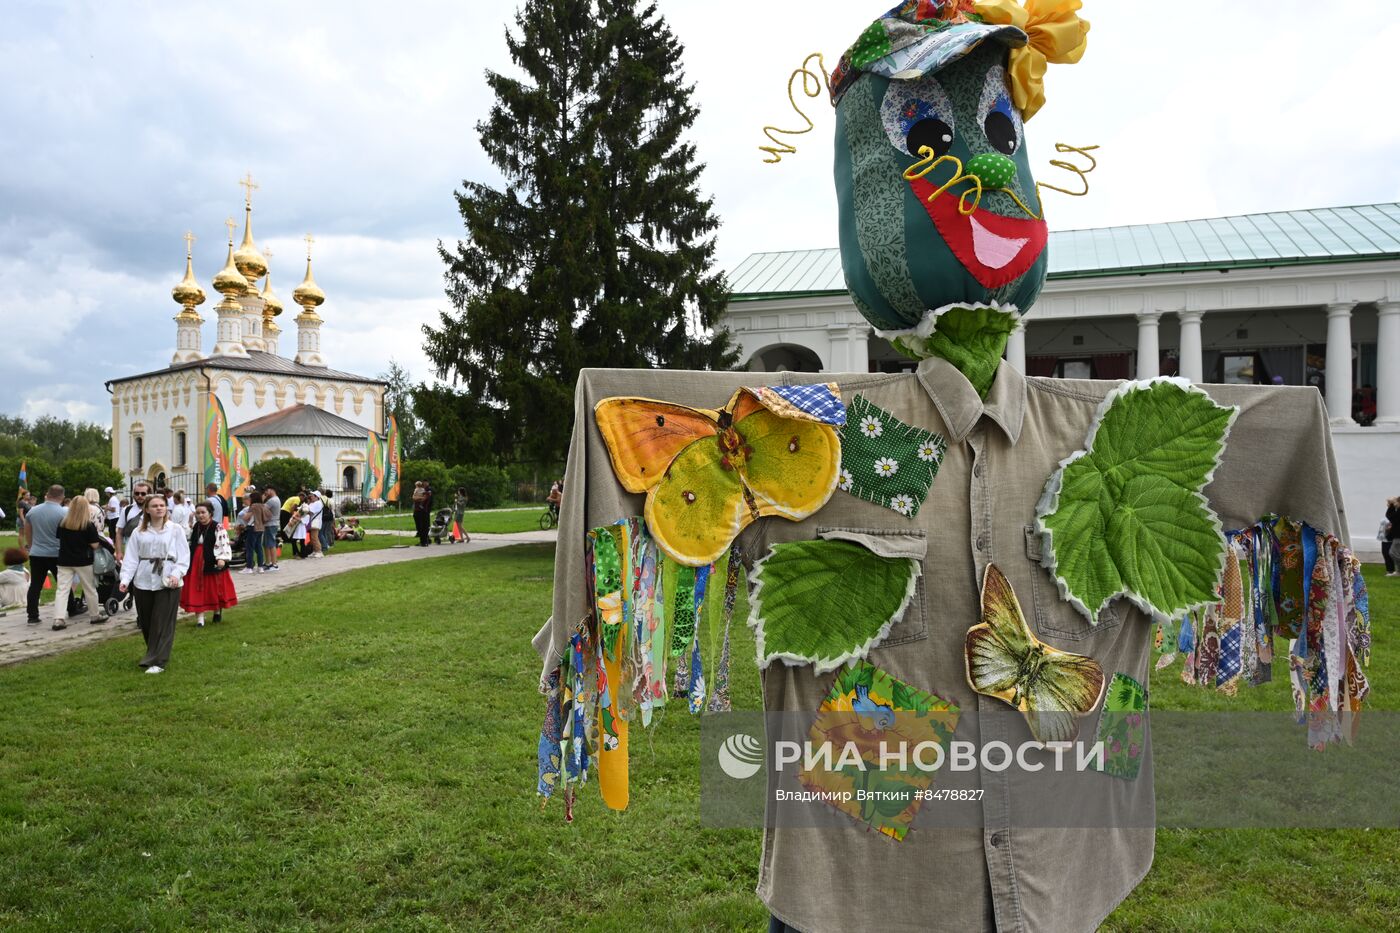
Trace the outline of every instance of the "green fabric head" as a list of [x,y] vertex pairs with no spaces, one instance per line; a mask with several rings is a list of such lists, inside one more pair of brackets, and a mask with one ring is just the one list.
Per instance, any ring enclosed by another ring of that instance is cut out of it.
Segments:
[[[1028,211],[1040,212],[1020,114],[1013,104],[1006,74],[1007,47],[988,41],[936,71],[909,81],[864,72],[851,79],[837,106],[835,165],[843,271],[856,306],[881,333],[912,355],[932,355],[929,339],[942,312],[951,306],[993,305],[1018,314],[1033,304],[1045,281],[1047,227]],[[918,163],[921,170],[933,160],[921,152],[946,158],[920,178],[906,179],[905,172]]]

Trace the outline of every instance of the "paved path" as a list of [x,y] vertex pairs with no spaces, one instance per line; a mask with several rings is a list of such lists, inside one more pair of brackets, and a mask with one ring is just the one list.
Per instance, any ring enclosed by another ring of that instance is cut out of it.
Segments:
[[[472,534],[470,543],[422,547],[406,545],[344,554],[332,553],[323,559],[283,560],[277,573],[247,575],[235,572],[234,579],[240,602],[348,571],[410,560],[491,549],[514,544],[553,542],[557,540],[557,531],[532,531],[508,534]],[[60,632],[51,629],[54,607],[50,604],[40,608],[41,623],[29,626],[23,606],[0,615],[0,666],[57,653],[114,637],[136,634],[134,611],[123,611],[105,623],[95,625],[90,623],[91,614],[70,619],[68,627]]]

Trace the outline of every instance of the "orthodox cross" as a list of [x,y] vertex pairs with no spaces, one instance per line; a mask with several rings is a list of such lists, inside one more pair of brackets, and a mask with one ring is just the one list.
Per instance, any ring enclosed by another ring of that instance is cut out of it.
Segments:
[[245,187],[245,206],[251,207],[251,191],[261,187],[254,182],[250,172],[245,174],[245,177],[238,182],[241,186]]
[[183,239],[185,240],[187,247],[187,258],[192,257],[192,245],[196,238],[194,234],[190,231],[187,231],[184,235]]
[[236,222],[231,216],[225,220],[225,225],[228,229],[229,243],[232,246],[234,230],[236,227]]
[[307,258],[309,262],[311,258],[311,249],[312,245],[315,241],[313,236],[308,233],[303,238],[307,245]]

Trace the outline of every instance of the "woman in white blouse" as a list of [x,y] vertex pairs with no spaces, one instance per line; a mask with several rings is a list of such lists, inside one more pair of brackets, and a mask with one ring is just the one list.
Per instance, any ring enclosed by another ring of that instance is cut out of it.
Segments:
[[160,674],[167,665],[173,644],[182,583],[189,568],[190,557],[186,529],[168,519],[166,499],[158,493],[147,497],[139,526],[127,543],[121,564],[120,589],[123,594],[133,587],[138,624],[147,645],[146,655],[138,663],[149,674]]

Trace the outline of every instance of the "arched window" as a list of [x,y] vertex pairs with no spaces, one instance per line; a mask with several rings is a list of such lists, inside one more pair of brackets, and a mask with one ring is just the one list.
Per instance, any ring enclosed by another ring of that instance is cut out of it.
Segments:
[[140,469],[144,467],[144,459],[143,438],[140,434],[133,437],[133,446],[132,450],[133,456],[133,468]]
[[358,490],[357,477],[357,471],[354,465],[347,465],[343,470],[342,476],[343,480],[342,490],[346,492],[352,492]]
[[177,466],[183,466],[187,464],[187,434],[184,430],[176,432],[175,457]]

